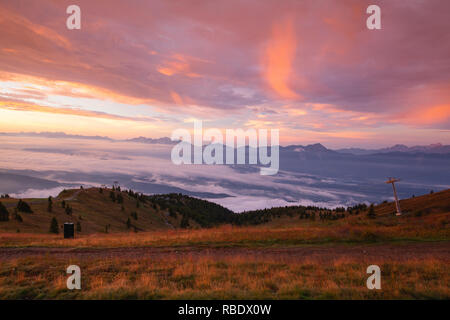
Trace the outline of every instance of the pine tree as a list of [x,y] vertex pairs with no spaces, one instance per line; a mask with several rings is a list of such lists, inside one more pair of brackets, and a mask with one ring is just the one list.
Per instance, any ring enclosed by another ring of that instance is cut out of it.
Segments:
[[113,202],[117,201],[116,200],[116,197],[115,192],[111,191],[110,192],[110,197]]
[[180,225],[181,228],[188,228],[189,226],[189,220],[186,215],[183,215]]
[[375,218],[376,216],[374,206],[372,203],[369,208],[369,210],[368,214],[367,214],[369,218]]
[[52,197],[50,195],[48,198],[48,206],[47,211],[51,213],[52,211],[52,205],[53,205],[52,201]]
[[19,211],[29,213],[33,213],[30,206],[24,201],[20,199],[17,205],[18,212]]
[[58,234],[59,232],[58,222],[57,221],[55,217],[53,217],[51,221],[50,228],[50,233],[53,233]]
[[0,221],[9,221],[9,213],[6,207],[0,202]]
[[129,217],[126,222],[127,228],[128,229],[132,228],[131,227],[131,221]]

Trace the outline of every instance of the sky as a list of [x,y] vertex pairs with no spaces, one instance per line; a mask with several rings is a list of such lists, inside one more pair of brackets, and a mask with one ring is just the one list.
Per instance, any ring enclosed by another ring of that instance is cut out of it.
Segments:
[[[0,132],[64,132],[69,134],[96,135],[120,138],[169,136],[177,128],[193,129],[193,119],[204,120],[204,128],[254,128],[279,129],[281,145],[322,143],[328,147],[382,147],[400,143],[410,145],[439,143],[450,144],[450,2],[446,0],[375,1],[353,0],[334,1],[300,0],[229,0],[225,1],[175,0],[128,1],[110,0],[83,1],[47,0],[35,1],[1,0],[0,9]],[[372,3],[381,7],[381,30],[368,30],[366,9]],[[81,8],[81,30],[68,30],[66,8],[75,3]]]

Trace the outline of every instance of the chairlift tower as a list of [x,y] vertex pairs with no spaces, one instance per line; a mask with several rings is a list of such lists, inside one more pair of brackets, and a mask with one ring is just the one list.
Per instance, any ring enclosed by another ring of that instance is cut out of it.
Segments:
[[389,177],[387,181],[385,182],[388,184],[392,184],[395,201],[396,211],[396,215],[399,216],[403,213],[401,213],[400,205],[396,190],[395,186],[395,182],[397,182],[401,180],[395,178]]

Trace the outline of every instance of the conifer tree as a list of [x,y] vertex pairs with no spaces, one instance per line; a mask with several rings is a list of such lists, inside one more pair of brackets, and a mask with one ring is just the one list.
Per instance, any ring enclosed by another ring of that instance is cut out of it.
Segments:
[[33,213],[29,204],[24,201],[20,199],[17,205],[17,210],[23,212],[29,213]]
[[59,232],[58,222],[57,221],[55,217],[53,217],[51,221],[50,228],[50,233],[53,233],[58,234]]
[[375,218],[376,216],[374,206],[372,203],[369,208],[369,211],[367,215],[370,218]]
[[52,211],[53,201],[52,203],[52,198],[50,195],[48,198],[48,206],[47,211],[51,213]]
[[3,203],[0,202],[0,221],[9,221],[9,213],[7,209],[3,204]]

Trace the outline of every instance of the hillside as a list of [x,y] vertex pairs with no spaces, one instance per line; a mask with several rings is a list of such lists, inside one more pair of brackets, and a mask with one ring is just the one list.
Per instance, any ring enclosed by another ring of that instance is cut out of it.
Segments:
[[374,217],[368,217],[369,207],[363,204],[347,208],[337,208],[333,210],[316,207],[292,206],[253,211],[237,214],[215,203],[179,194],[170,194],[147,196],[128,191],[94,188],[65,190],[52,200],[52,209],[49,213],[49,199],[22,199],[30,206],[32,213],[16,210],[20,199],[2,198],[0,201],[9,212],[9,221],[0,221],[0,232],[15,233],[49,233],[50,223],[53,217],[57,219],[61,231],[63,222],[73,222],[81,228],[80,234],[156,231],[191,228],[195,229],[229,224],[241,226],[248,225],[260,225],[268,227],[284,228],[302,225],[306,226],[339,225],[412,225],[435,222],[441,220],[447,223],[450,211],[450,190],[435,193],[402,200],[401,205],[404,215],[400,217],[394,216],[394,205],[391,201],[374,206]]
[[56,217],[61,231],[63,222],[72,222],[81,226],[81,234],[150,231],[194,227],[192,228],[207,227],[226,222],[231,222],[232,212],[214,203],[178,194],[147,196],[129,191],[123,191],[104,188],[90,188],[65,190],[52,200],[52,209],[49,213],[49,199],[21,199],[31,207],[32,212],[27,212],[16,210],[20,199],[6,198],[0,199],[1,203],[5,206],[9,213],[9,221],[0,221],[0,232],[49,233],[51,218]]
[[[51,219],[55,217],[60,225],[61,230],[63,222],[72,222],[81,224],[81,234],[86,234],[102,232],[147,231],[172,228],[166,222],[163,213],[156,210],[147,203],[140,201],[124,192],[114,192],[110,189],[89,188],[91,189],[68,190],[61,192],[56,198],[52,199],[52,212],[48,212],[48,199],[24,199],[30,206],[34,213],[17,212],[22,217],[23,223],[15,219],[15,209],[18,203],[18,199],[0,199],[10,213],[10,221],[0,223],[0,230],[4,232],[48,233]],[[112,201],[110,195],[112,191],[116,195],[121,194],[124,202]],[[127,226],[127,219],[130,219],[130,227]],[[70,209],[66,211],[66,207],[72,209],[70,214]]]
[[361,204],[345,208],[337,208],[333,210],[323,208],[298,206],[279,207],[268,209],[245,212],[241,214],[239,218],[246,224],[267,224],[279,227],[296,225],[306,220],[311,221],[327,221],[336,224],[350,224],[367,223],[376,225],[382,223],[405,223],[429,221],[430,222],[434,221],[441,216],[449,218],[450,214],[450,189],[442,191],[401,200],[400,205],[403,214],[399,217],[395,216],[395,207],[394,202],[384,202],[374,206],[374,218],[368,217],[369,208],[366,204]]

